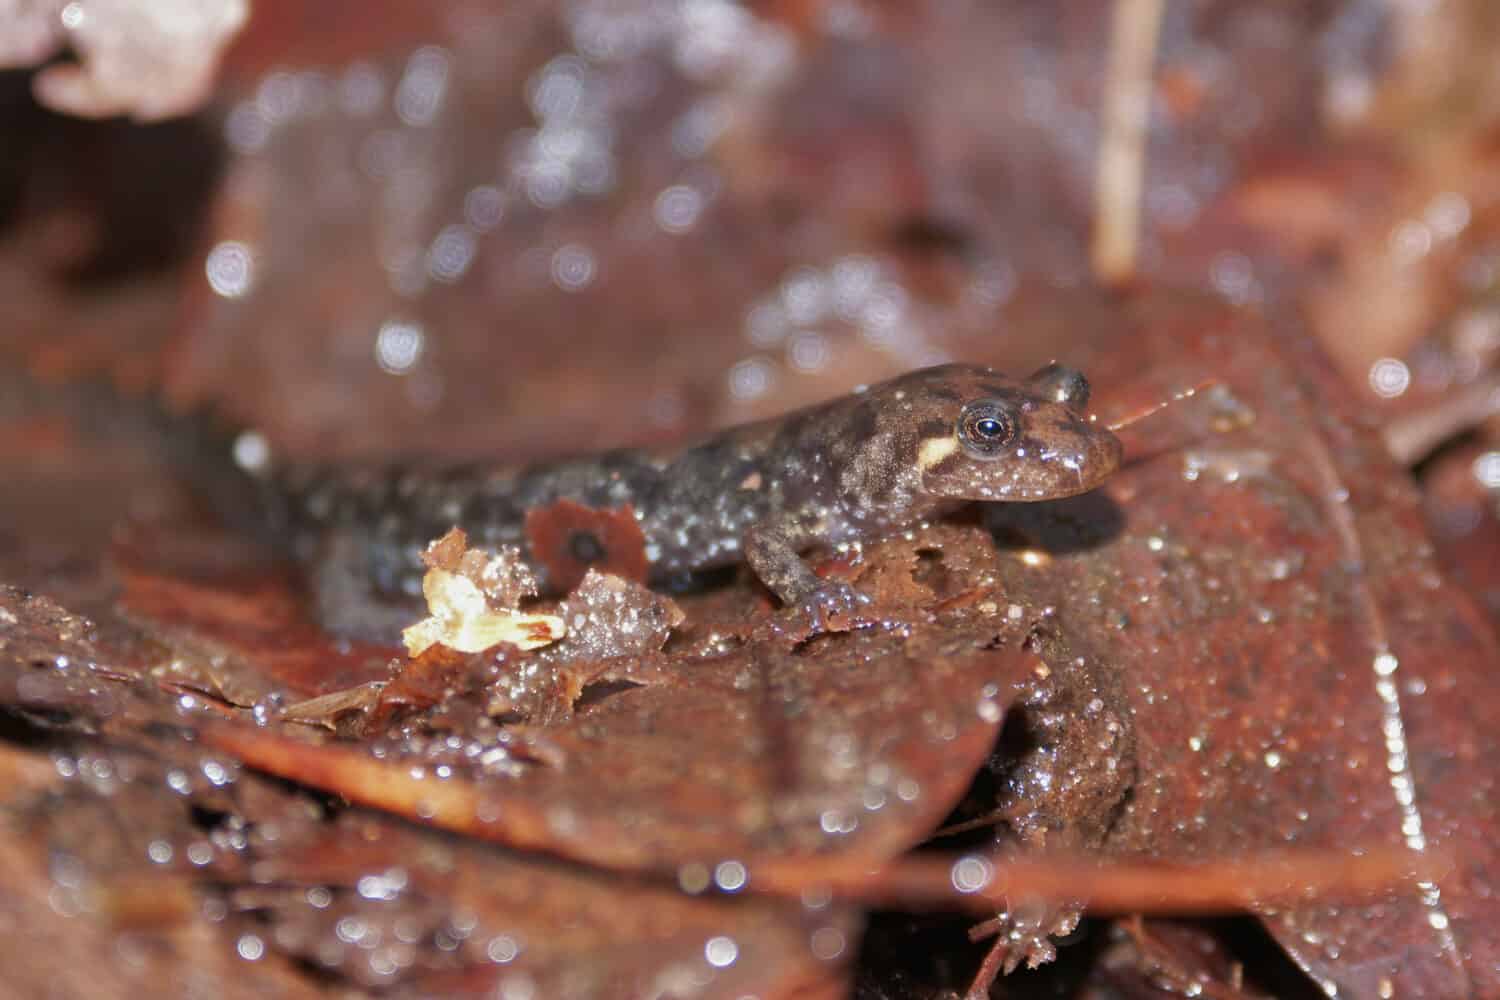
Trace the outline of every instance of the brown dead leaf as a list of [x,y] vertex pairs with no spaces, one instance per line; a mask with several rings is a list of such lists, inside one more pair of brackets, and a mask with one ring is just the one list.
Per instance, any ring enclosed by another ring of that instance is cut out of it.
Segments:
[[1348,995],[1420,995],[1434,983],[1459,993],[1495,992],[1500,920],[1492,887],[1500,872],[1495,850],[1500,710],[1486,692],[1500,651],[1486,622],[1437,572],[1410,480],[1388,457],[1325,362],[1306,343],[1267,335],[1253,320],[1179,308],[1171,317],[1143,312],[1128,335],[1149,360],[1157,391],[1210,376],[1220,379],[1258,415],[1253,426],[1220,436],[1207,429],[1211,415],[1188,404],[1168,412],[1198,429],[1199,444],[1128,465],[1104,490],[1122,516],[1119,534],[1099,539],[1088,511],[1100,497],[1068,502],[1081,516],[1073,528],[1038,509],[1012,507],[995,512],[1004,533],[1063,551],[1041,573],[1010,563],[1009,585],[1055,606],[1079,649],[1106,651],[1121,670],[1137,730],[1139,778],[1109,842],[1117,849],[1173,857],[1214,856],[1276,845],[1323,846],[1382,844],[1448,851],[1460,860],[1453,877],[1375,906],[1310,905],[1266,916],[1268,926],[1287,950],[1320,981]]
[[866,631],[815,644],[809,655],[793,654],[768,643],[663,668],[670,680],[615,694],[567,723],[549,727],[546,739],[567,762],[560,770],[526,769],[513,777],[489,778],[457,761],[453,777],[415,776],[398,756],[376,761],[356,747],[312,747],[264,732],[215,728],[207,738],[255,766],[361,803],[401,812],[469,835],[557,853],[611,868],[676,870],[681,864],[769,854],[825,853],[850,858],[884,859],[923,839],[957,798],[992,745],[1009,701],[1030,684],[1041,661],[1020,648],[1026,624],[974,614],[904,636],[894,631]]

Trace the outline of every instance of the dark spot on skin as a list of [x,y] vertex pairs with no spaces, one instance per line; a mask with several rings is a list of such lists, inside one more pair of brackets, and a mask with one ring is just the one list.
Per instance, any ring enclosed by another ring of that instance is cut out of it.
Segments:
[[873,402],[866,402],[854,407],[850,415],[847,428],[852,440],[863,442],[874,436],[877,430],[878,418],[877,408]]
[[918,440],[922,440],[945,437],[952,433],[953,429],[952,423],[939,419],[928,419],[918,425],[917,432]]
[[992,383],[983,383],[980,387],[984,394],[999,401],[1012,403],[1018,398],[1018,394],[1012,388]]
[[957,390],[947,386],[939,385],[933,385],[925,388],[925,394],[932,398],[955,402],[962,399],[962,394]]
[[586,531],[576,531],[570,537],[568,543],[570,553],[575,560],[584,564],[591,564],[601,561],[606,554],[603,545],[595,535]]

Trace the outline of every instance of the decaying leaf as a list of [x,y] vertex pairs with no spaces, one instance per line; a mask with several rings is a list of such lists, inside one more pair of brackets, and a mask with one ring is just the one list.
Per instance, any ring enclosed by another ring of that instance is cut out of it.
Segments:
[[515,605],[520,598],[536,593],[536,588],[514,548],[492,553],[468,549],[464,533],[456,528],[430,545],[423,558],[428,568],[422,584],[430,616],[403,631],[403,640],[409,656],[416,657],[437,643],[461,653],[478,653],[504,642],[529,651],[559,640],[566,630],[562,619],[554,616],[521,613]]

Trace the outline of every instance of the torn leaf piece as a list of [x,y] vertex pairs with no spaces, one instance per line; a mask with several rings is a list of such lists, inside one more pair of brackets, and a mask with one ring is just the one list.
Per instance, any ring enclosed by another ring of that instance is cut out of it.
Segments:
[[611,658],[643,656],[659,652],[674,629],[686,619],[684,613],[674,601],[628,579],[590,569],[576,588],[562,604],[560,610],[571,627],[567,649],[577,659],[605,660]]
[[568,719],[586,686],[600,682],[624,682],[637,686],[661,679],[662,661],[658,653],[686,616],[674,601],[630,580],[591,569],[558,609],[568,627],[567,640],[534,655],[535,669],[505,672],[491,692],[491,713],[515,713],[537,725],[558,724]]
[[533,649],[550,644],[563,636],[565,628],[562,618],[548,615],[525,614],[512,610],[491,610],[479,588],[470,579],[435,568],[424,577],[423,588],[431,616],[403,631],[403,641],[410,656],[417,656],[434,644],[441,644],[460,652],[477,653],[501,643],[510,643],[522,649]]
[[353,712],[366,712],[377,703],[386,684],[382,682],[368,682],[288,705],[281,714],[284,720],[320,725],[335,730],[338,717]]
[[430,570],[441,570],[467,578],[479,588],[491,608],[497,610],[514,610],[523,598],[538,596],[540,590],[536,575],[522,557],[519,549],[513,546],[501,546],[497,552],[468,547],[466,532],[453,527],[447,533],[430,543],[422,555],[423,564]]
[[409,655],[415,657],[437,643],[463,653],[476,653],[506,642],[526,650],[548,645],[566,634],[563,619],[553,616],[520,613],[514,606],[522,596],[535,590],[534,582],[514,549],[491,553],[468,549],[466,535],[455,528],[430,545],[423,558],[429,568],[422,582],[430,616],[405,630],[402,635]]

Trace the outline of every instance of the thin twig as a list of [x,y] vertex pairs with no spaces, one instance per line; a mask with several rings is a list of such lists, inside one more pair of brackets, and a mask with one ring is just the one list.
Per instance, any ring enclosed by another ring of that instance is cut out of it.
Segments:
[[1454,391],[1425,409],[1396,418],[1385,427],[1384,434],[1387,449],[1396,460],[1405,465],[1415,464],[1433,452],[1442,443],[1487,420],[1500,415],[1500,375],[1489,375]]
[[1095,189],[1095,222],[1091,254],[1095,278],[1107,285],[1122,285],[1134,277],[1137,257],[1141,198],[1152,79],[1164,0],[1117,0],[1114,10],[1109,66],[1104,83],[1104,98]]

